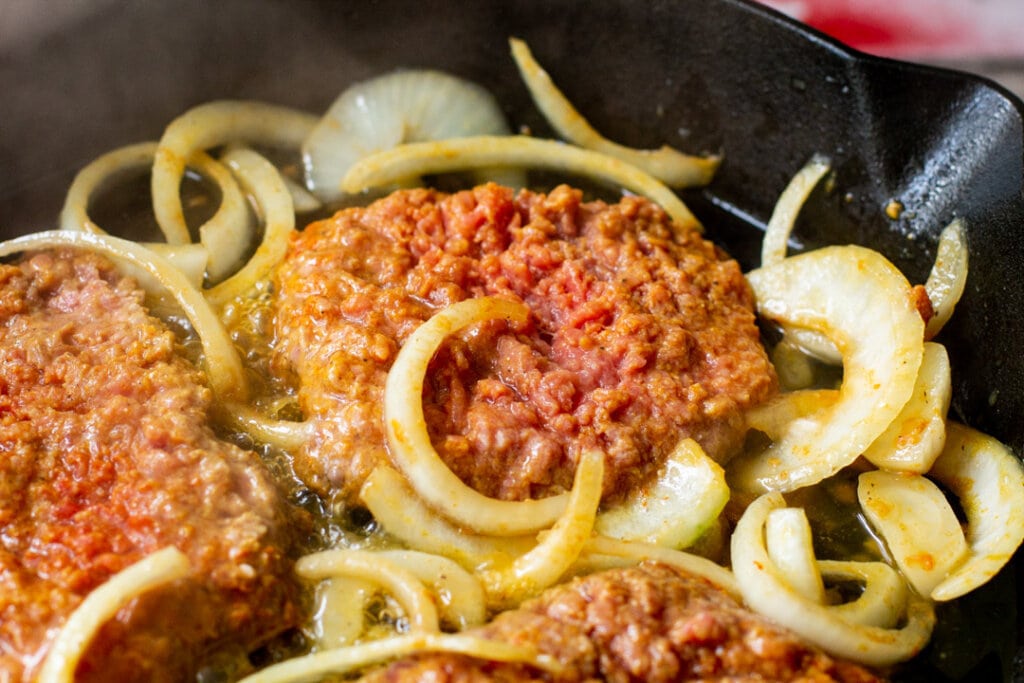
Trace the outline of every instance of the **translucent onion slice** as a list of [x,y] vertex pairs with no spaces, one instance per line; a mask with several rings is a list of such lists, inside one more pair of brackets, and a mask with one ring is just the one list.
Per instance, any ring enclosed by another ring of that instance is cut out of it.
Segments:
[[685,548],[697,541],[718,517],[730,497],[723,469],[708,456],[693,439],[683,439],[669,455],[655,480],[631,492],[626,500],[614,507],[599,514],[594,529],[602,535],[623,540],[639,541],[672,548]]
[[486,619],[484,588],[478,578],[450,559],[440,555],[410,550],[385,550],[375,553],[410,572],[425,584],[429,585],[439,606],[441,621],[459,630],[482,625]]
[[858,246],[828,247],[785,259],[780,263],[750,272],[747,277],[755,293],[760,315],[783,324],[817,330],[834,341],[844,357],[844,376],[836,404],[803,420],[791,421],[782,436],[761,453],[730,462],[730,482],[746,491],[791,490],[818,482],[853,462],[888,426],[911,397],[923,353],[923,323],[910,298],[910,285],[899,271],[878,252]]
[[924,286],[932,304],[933,314],[926,327],[926,338],[930,339],[935,337],[952,315],[953,311],[965,288],[968,271],[969,254],[964,227],[960,219],[956,219],[949,224],[940,235],[935,263]]
[[779,394],[768,401],[751,409],[746,413],[745,418],[748,427],[759,431],[776,441],[780,440],[794,421],[805,419],[816,420],[815,414],[832,408],[840,398],[840,391],[832,389],[807,389]]
[[[89,232],[105,232],[92,221],[88,214],[88,207],[94,193],[108,181],[122,173],[152,168],[158,142],[144,142],[119,148],[102,155],[81,170],[74,179],[68,191],[60,218],[60,227],[64,230],[83,230]],[[188,159],[188,165],[216,184],[221,194],[221,200],[215,213],[204,226],[213,233],[246,225],[249,221],[248,211],[240,189],[228,169],[200,150]],[[184,244],[190,240],[174,240],[165,234],[169,241]],[[226,245],[229,249],[238,250],[232,245]]]
[[922,473],[927,472],[942,450],[945,439],[946,418],[951,398],[951,369],[945,346],[932,342],[926,342],[921,365],[911,398],[888,428],[871,445],[864,453],[864,457],[877,467],[889,470]]
[[769,556],[764,544],[764,529],[768,514],[773,510],[785,507],[785,501],[777,491],[762,495],[749,506],[738,522],[731,541],[733,571],[746,602],[750,607],[831,654],[871,666],[888,666],[912,658],[926,645],[936,620],[931,604],[915,594],[909,594],[905,608],[905,625],[896,630],[855,623],[831,607],[806,600],[790,587]]
[[259,442],[273,445],[288,451],[294,451],[306,443],[311,437],[314,426],[312,422],[306,421],[300,422],[270,419],[260,413],[252,405],[230,402],[220,406],[220,416],[223,421],[238,431],[247,433]]
[[320,581],[316,587],[311,610],[309,632],[315,642],[312,651],[320,651],[354,644],[363,632],[365,627],[365,609],[370,599],[377,589],[375,584],[348,577],[339,576]]
[[403,656],[431,652],[445,652],[477,658],[482,660],[524,664],[556,676],[565,668],[555,659],[528,646],[485,639],[463,634],[414,634],[400,636],[290,659],[266,668],[241,680],[240,683],[311,683],[332,675],[337,676]]
[[907,584],[897,571],[884,562],[817,560],[818,570],[827,582],[854,581],[862,585],[862,592],[854,601],[829,606],[829,610],[850,622],[883,628],[894,628],[901,618],[908,599]]
[[816,376],[812,361],[807,352],[790,338],[785,337],[771,349],[771,360],[779,379],[780,387],[785,391],[792,391],[810,388],[816,380]]
[[704,557],[678,550],[643,543],[622,541],[601,536],[595,536],[587,541],[580,558],[590,564],[604,567],[630,565],[649,560],[655,561],[676,567],[691,574],[697,575],[713,583],[735,597],[740,599],[741,593],[732,572]]
[[829,158],[816,154],[793,177],[778,199],[766,228],[762,243],[761,262],[762,267],[779,263],[786,258],[789,239],[799,214],[809,195],[831,168]]
[[500,106],[489,91],[474,83],[442,72],[430,70],[410,70],[391,73],[352,85],[336,99],[302,145],[303,161],[309,188],[323,201],[336,201],[344,197],[340,183],[351,166],[358,160],[400,144],[481,135],[508,135],[510,131]]
[[442,310],[418,327],[401,348],[386,379],[384,394],[384,420],[391,458],[423,500],[466,528],[485,534],[514,535],[538,531],[553,524],[564,511],[568,501],[568,494],[526,501],[505,501],[484,496],[461,481],[445,464],[431,444],[424,417],[421,399],[426,371],[431,358],[447,336],[468,325],[501,317],[515,324],[522,324],[530,313],[524,304],[489,296],[462,301]]
[[181,551],[172,546],[152,553],[116,574],[89,594],[70,615],[51,645],[38,677],[38,683],[70,683],[75,680],[75,671],[79,661],[97,631],[121,609],[134,599],[149,591],[187,576],[190,570],[189,560]]
[[685,154],[666,145],[656,150],[640,150],[624,146],[609,140],[596,131],[576,109],[553,82],[549,75],[535,59],[526,43],[518,38],[511,38],[509,42],[513,57],[535,104],[559,136],[581,147],[594,150],[620,159],[645,171],[671,187],[686,187],[706,185],[710,182],[721,161],[721,156],[700,157]]
[[537,167],[578,174],[646,196],[660,205],[681,228],[700,229],[700,224],[683,202],[665,185],[642,170],[613,157],[559,142],[522,136],[480,136],[442,141],[406,144],[367,157],[355,163],[342,181],[343,191],[355,193],[389,184],[408,177],[459,171],[485,167],[504,166]]
[[803,508],[779,508],[771,511],[767,516],[765,534],[765,542],[769,557],[787,581],[788,585],[804,599],[819,604],[824,604],[825,600],[824,584],[814,553],[811,528]]
[[473,569],[504,564],[529,551],[537,543],[533,536],[485,536],[461,529],[446,519],[420,500],[399,472],[385,465],[378,465],[367,478],[360,492],[360,498],[384,530],[409,548],[450,557],[464,567]]
[[967,543],[959,522],[944,494],[935,484],[921,475],[896,473],[879,470],[861,474],[858,480],[858,499],[867,519],[883,539],[894,561],[915,590],[922,595],[929,595],[936,586],[944,580],[952,568],[958,565],[968,552]]
[[191,284],[183,273],[154,252],[136,243],[111,236],[81,232],[51,231],[28,235],[0,243],[0,256],[8,256],[22,251],[66,247],[79,248],[101,253],[117,261],[125,262],[146,272],[172,296],[185,314],[202,344],[205,370],[212,390],[222,401],[244,401],[248,395],[248,385],[241,361],[225,329],[205,298]]
[[230,167],[244,188],[255,200],[263,220],[263,237],[255,252],[241,268],[228,278],[206,291],[207,298],[216,305],[221,305],[249,291],[261,280],[267,277],[274,266],[282,260],[287,250],[289,236],[295,227],[295,214],[291,196],[278,170],[262,156],[251,150],[241,148],[229,150],[221,160]]
[[[204,245],[196,243],[181,245],[171,245],[164,243],[144,243],[145,247],[158,254],[181,271],[193,287],[199,290],[203,285],[209,261],[209,252]],[[133,274],[140,282],[148,277],[144,272],[136,270]],[[147,280],[147,284],[142,284],[143,288],[149,291],[157,289],[157,285]]]
[[514,560],[510,565],[485,571],[481,577],[485,587],[490,605],[505,607],[514,606],[554,584],[575,562],[593,531],[596,514],[601,496],[604,467],[604,454],[598,451],[586,451],[581,456],[576,468],[574,483],[565,512],[550,530],[541,534],[537,546]]
[[438,614],[434,601],[421,580],[412,572],[379,554],[366,551],[345,549],[324,551],[301,557],[295,564],[296,575],[308,580],[320,580],[337,577],[346,577],[374,583],[388,591],[401,606],[409,623],[410,631],[420,633],[435,633],[440,631]]
[[170,123],[163,133],[154,157],[151,185],[155,216],[169,243],[188,243],[190,238],[181,203],[180,186],[187,162],[198,152],[231,143],[242,143],[297,150],[318,121],[314,116],[288,108],[258,102],[242,101],[216,101],[200,105],[186,112]]
[[965,561],[931,592],[932,599],[943,601],[956,598],[987,582],[1006,564],[1024,539],[1024,464],[1007,448],[995,439],[951,420],[947,425],[947,436],[944,450],[934,464],[929,474],[943,484],[958,497],[967,518],[966,536],[970,549]]

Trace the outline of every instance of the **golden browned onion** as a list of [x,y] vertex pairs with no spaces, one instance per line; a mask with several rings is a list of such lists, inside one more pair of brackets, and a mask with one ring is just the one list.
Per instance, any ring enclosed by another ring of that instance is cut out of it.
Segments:
[[940,234],[935,263],[924,285],[933,306],[933,315],[926,326],[926,337],[930,339],[935,337],[949,319],[966,286],[969,256],[964,226],[960,219],[955,219]]

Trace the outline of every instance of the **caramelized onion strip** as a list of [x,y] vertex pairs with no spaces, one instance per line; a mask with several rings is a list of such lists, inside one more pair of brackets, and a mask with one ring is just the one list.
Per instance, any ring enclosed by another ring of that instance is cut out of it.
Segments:
[[621,145],[605,138],[581,115],[553,82],[549,75],[533,56],[527,44],[519,39],[511,38],[509,42],[513,57],[535,104],[559,136],[581,147],[603,153],[642,169],[671,187],[687,187],[708,185],[722,160],[720,156],[692,156],[665,145],[656,150],[641,150]]
[[310,683],[321,680],[328,675],[339,675],[407,655],[434,652],[444,652],[458,654],[483,660],[523,664],[556,675],[564,669],[558,661],[527,646],[480,638],[463,634],[412,634],[392,637],[368,643],[323,652],[287,660],[264,669],[243,679],[239,683]]
[[70,615],[51,645],[38,677],[39,683],[70,683],[75,680],[75,673],[78,663],[96,632],[122,608],[132,600],[146,592],[187,576],[190,570],[188,558],[178,548],[168,547],[152,553],[116,574],[89,594]]
[[184,216],[180,194],[180,186],[187,162],[198,152],[229,143],[257,144],[288,149],[298,149],[317,122],[317,117],[288,108],[254,101],[216,101],[196,106],[172,121],[165,130],[155,153],[151,183],[154,211],[157,221],[170,243],[186,243],[191,240]]
[[309,421],[300,422],[285,420],[277,420],[266,417],[250,405],[236,402],[229,402],[222,406],[219,415],[226,424],[239,431],[247,433],[260,443],[270,444],[288,451],[293,451],[304,445],[311,437],[314,427],[313,423]]
[[519,136],[482,136],[402,145],[361,159],[352,166],[342,181],[342,187],[346,192],[354,193],[389,184],[407,177],[461,171],[486,167],[502,166],[537,167],[581,175],[646,196],[660,205],[681,228],[700,229],[700,224],[683,202],[665,185],[644,171],[614,157],[555,141]]
[[529,312],[524,304],[491,297],[465,300],[442,310],[418,327],[401,348],[387,376],[384,392],[384,421],[391,458],[423,500],[466,528],[485,534],[512,535],[534,532],[552,525],[564,511],[568,502],[568,493],[545,498],[521,501],[506,501],[484,496],[461,481],[447,466],[433,447],[428,433],[421,399],[427,367],[434,354],[448,335],[470,324],[502,317],[518,325],[525,321]]
[[844,372],[838,399],[832,406],[787,424],[784,433],[763,451],[729,462],[729,482],[746,491],[791,490],[816,483],[853,462],[890,425],[911,397],[923,354],[923,322],[912,302],[907,279],[877,251],[850,245],[818,249],[754,271],[747,275],[755,293],[759,313],[768,320],[825,333],[842,352]]
[[906,622],[901,628],[886,628],[856,623],[831,607],[806,600],[790,586],[771,559],[765,547],[764,530],[768,514],[773,510],[786,507],[782,495],[776,492],[762,495],[749,506],[737,524],[731,543],[733,570],[746,603],[753,609],[834,655],[871,666],[887,666],[912,658],[926,645],[936,620],[931,603],[913,593],[908,594],[904,617]]
[[172,295],[192,325],[202,344],[205,368],[212,390],[221,399],[243,401],[248,395],[248,387],[241,361],[224,327],[202,294],[194,288],[183,273],[154,252],[136,243],[112,236],[81,232],[51,231],[28,235],[0,243],[0,257],[28,250],[68,247],[83,249],[100,253],[119,261],[123,261],[144,271]]
[[296,563],[295,570],[297,575],[306,580],[319,580],[337,577],[346,577],[372,582],[388,591],[398,602],[404,610],[411,632],[424,633],[435,633],[440,631],[438,613],[432,597],[420,579],[413,573],[378,553],[356,550],[328,550],[301,557]]

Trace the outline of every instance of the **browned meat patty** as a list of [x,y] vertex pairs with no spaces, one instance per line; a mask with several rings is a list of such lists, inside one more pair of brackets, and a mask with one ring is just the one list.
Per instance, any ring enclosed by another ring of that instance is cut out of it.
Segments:
[[117,572],[163,546],[175,545],[187,554],[195,574],[190,578],[137,600],[103,628],[79,668],[78,681],[188,681],[215,651],[238,654],[297,622],[296,588],[289,579],[287,514],[275,488],[255,456],[217,439],[205,423],[211,398],[200,372],[176,354],[173,333],[142,308],[142,293],[99,257],[62,252],[38,254],[16,265],[0,265],[0,677],[1,681],[31,681],[57,630],[84,596]]
[[469,297],[496,295],[526,302],[533,313],[526,329],[509,331],[503,323],[486,323],[446,344],[433,361],[423,399],[432,440],[446,462],[464,481],[485,494],[507,499],[537,497],[570,488],[577,456],[585,449],[600,447],[606,456],[606,495],[629,489],[656,467],[681,437],[694,437],[713,457],[724,458],[737,444],[742,411],[775,391],[776,379],[758,337],[752,295],[737,264],[693,231],[679,230],[659,207],[642,198],[626,197],[616,204],[582,201],[581,191],[562,186],[547,195],[489,185],[449,195],[430,190],[399,191],[364,208],[346,209],[293,235],[287,258],[277,273],[277,374],[297,374],[301,407],[319,428],[297,459],[298,473],[318,491],[352,495],[376,463],[386,457],[380,405],[386,374],[404,340],[435,311]]
[[[584,577],[555,588],[514,611],[506,612],[474,633],[488,639],[515,644],[529,644],[566,665],[566,673],[557,677],[558,682],[585,681],[642,682],[707,681],[740,683],[746,681],[866,683],[882,679],[858,665],[834,659],[744,608],[709,582],[665,565],[647,562],[637,567],[608,571]],[[365,677],[364,683],[496,681],[522,681],[546,678],[539,672],[524,665],[489,662],[460,655],[430,654],[402,659]]]

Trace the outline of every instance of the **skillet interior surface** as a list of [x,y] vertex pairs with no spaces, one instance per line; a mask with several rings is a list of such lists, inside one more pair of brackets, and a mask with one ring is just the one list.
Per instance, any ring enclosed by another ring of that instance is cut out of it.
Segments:
[[[736,0],[653,1],[521,0],[503,3],[380,0],[362,3],[258,0],[102,3],[56,31],[6,37],[0,47],[0,232],[3,237],[54,227],[64,192],[76,170],[99,154],[120,145],[158,137],[166,123],[193,105],[215,99],[260,99],[320,112],[352,81],[400,67],[437,67],[471,78],[494,91],[513,125],[549,134],[516,73],[505,42],[509,35],[523,37],[568,96],[601,132],[625,144],[652,147],[665,143],[695,152],[722,151],[725,160],[711,187],[684,196],[715,239],[749,268],[757,265],[760,233],[780,192],[797,169],[815,152],[829,155],[837,175],[834,190],[814,193],[797,228],[794,247],[855,242],[881,249],[915,282],[923,282],[932,263],[938,231],[956,216],[967,222],[972,266],[967,292],[943,336],[954,364],[954,416],[1005,441],[1020,455],[1024,443],[1024,356],[1013,343],[1024,335],[1024,248],[1020,243],[1024,217],[1024,104],[992,84],[961,74],[872,58],[851,51],[771,11]],[[906,679],[938,680],[939,650],[957,647],[973,655],[940,670],[951,677],[988,681],[1011,674],[1017,618],[1014,575],[1008,572],[963,606],[963,628],[954,634],[938,634],[935,649]],[[905,206],[898,219],[887,218],[883,208],[893,199]]]

